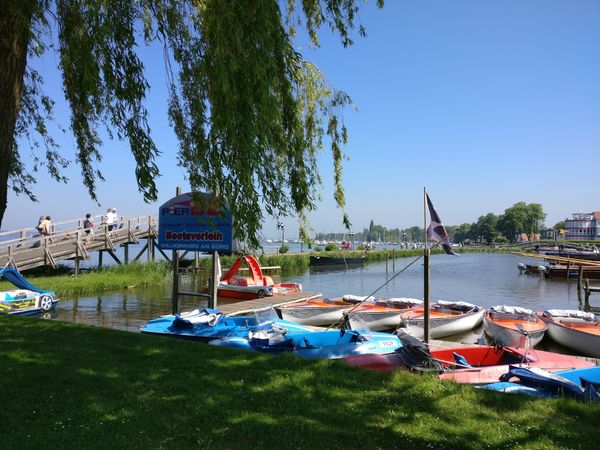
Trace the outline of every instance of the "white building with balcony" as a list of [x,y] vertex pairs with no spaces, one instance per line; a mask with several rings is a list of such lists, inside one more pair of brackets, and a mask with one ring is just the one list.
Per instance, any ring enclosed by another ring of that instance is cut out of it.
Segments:
[[565,240],[600,240],[600,211],[589,213],[573,213],[571,218],[565,219]]

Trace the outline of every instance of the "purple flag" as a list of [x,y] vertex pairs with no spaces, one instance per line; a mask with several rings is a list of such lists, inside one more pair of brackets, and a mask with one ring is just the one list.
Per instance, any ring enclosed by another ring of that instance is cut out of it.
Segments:
[[458,256],[453,250],[449,242],[448,236],[447,232],[428,195],[426,193],[427,202],[430,214],[431,221],[427,230],[427,237],[438,242],[440,242],[444,250],[447,254],[452,255]]

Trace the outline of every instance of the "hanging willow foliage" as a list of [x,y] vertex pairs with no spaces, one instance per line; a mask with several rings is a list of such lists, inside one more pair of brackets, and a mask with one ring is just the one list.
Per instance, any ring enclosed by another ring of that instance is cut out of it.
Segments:
[[[160,173],[155,161],[159,152],[151,138],[144,98],[149,88],[136,48],[141,43],[162,42],[169,89],[168,115],[180,143],[178,161],[186,171],[193,191],[215,192],[230,205],[234,218],[235,237],[256,245],[258,233],[264,220],[263,211],[272,216],[296,215],[304,226],[307,212],[315,208],[322,182],[317,165],[317,155],[326,140],[330,143],[334,164],[335,200],[342,211],[345,203],[342,181],[343,146],[348,140],[341,113],[351,98],[333,87],[319,70],[294,49],[292,40],[298,26],[304,26],[314,46],[319,46],[318,32],[325,25],[338,33],[344,46],[350,45],[359,0],[310,0],[278,2],[274,0],[158,0],[57,0],[55,9],[48,1],[34,2],[38,7],[32,17],[32,42],[42,42],[40,30],[53,30],[48,24],[46,11],[55,19],[59,33],[58,40],[65,95],[71,107],[71,128],[77,143],[77,160],[82,170],[84,182],[92,198],[96,200],[96,181],[103,177],[95,165],[101,158],[101,141],[98,130],[103,124],[111,136],[128,141],[135,159],[138,186],[146,201],[157,200],[155,180]],[[27,186],[31,180],[17,157],[11,175],[13,184],[26,194],[33,195]],[[67,163],[52,149],[53,143],[41,130],[52,175],[60,179],[58,167]],[[29,95],[29,103],[43,100],[49,117],[52,105],[26,82],[22,95]],[[31,114],[40,110],[30,107],[19,110],[21,123],[32,122]],[[342,220],[349,226],[345,213]]]

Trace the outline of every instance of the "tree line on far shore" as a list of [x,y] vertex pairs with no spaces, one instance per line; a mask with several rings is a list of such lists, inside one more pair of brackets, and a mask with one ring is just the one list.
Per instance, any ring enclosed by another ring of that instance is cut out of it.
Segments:
[[[536,235],[545,228],[544,222],[546,215],[541,204],[533,203],[518,202],[505,210],[503,214],[497,215],[490,213],[480,216],[476,222],[445,226],[452,241],[458,243],[483,243],[490,244],[494,242],[516,242],[524,232],[529,238]],[[395,228],[388,228],[375,224],[371,219],[369,227],[365,227],[362,231],[353,233],[350,237],[347,233],[318,233],[315,238],[319,240],[336,240],[349,239],[361,241],[410,242],[423,240],[423,228],[416,226],[403,229]],[[564,222],[559,222],[551,228],[558,231],[564,227]]]

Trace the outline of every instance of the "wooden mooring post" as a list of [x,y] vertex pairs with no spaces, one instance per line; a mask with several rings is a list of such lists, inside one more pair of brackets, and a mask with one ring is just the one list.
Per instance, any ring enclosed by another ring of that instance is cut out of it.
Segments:
[[582,300],[582,290],[583,270],[583,266],[579,265],[578,271],[577,284],[577,289],[578,299],[580,303]]

